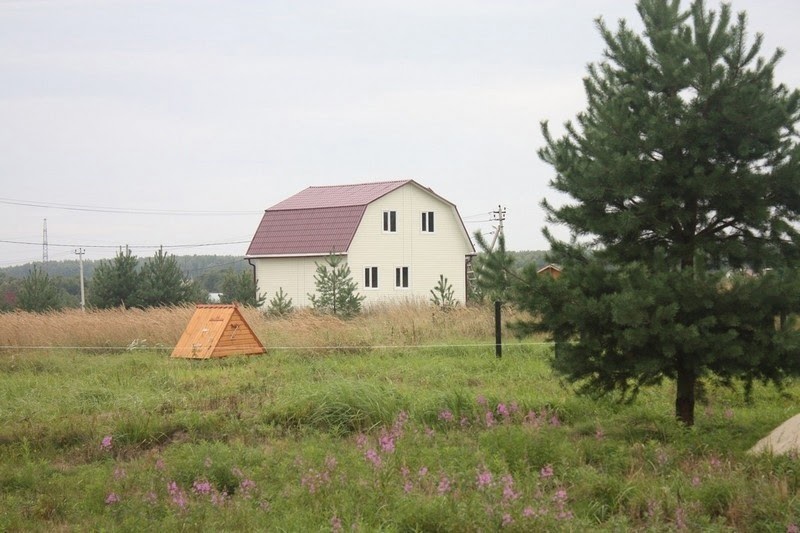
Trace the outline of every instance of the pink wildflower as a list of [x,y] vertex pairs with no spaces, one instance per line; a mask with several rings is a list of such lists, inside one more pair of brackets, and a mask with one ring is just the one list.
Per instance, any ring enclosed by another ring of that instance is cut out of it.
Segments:
[[462,416],[460,422],[461,427],[464,428],[468,427],[470,425],[470,421],[469,420],[466,416]]
[[331,527],[333,532],[339,532],[343,531],[343,526],[340,518],[336,515],[334,515],[331,519]]
[[395,442],[394,437],[390,434],[385,432],[379,437],[379,442],[381,449],[384,453],[391,453],[395,451]]
[[113,476],[115,480],[119,480],[124,478],[127,476],[126,472],[122,467],[118,466],[117,466],[114,471]]
[[331,472],[335,469],[338,463],[335,457],[331,455],[327,455],[325,461],[325,466],[328,471]]
[[106,435],[102,440],[100,445],[100,449],[106,451],[107,451],[111,450],[113,443],[113,437],[110,435]]
[[210,494],[212,487],[209,481],[205,480],[195,480],[193,484],[193,489],[196,494]]
[[427,426],[425,428],[425,433],[427,437],[432,438],[435,436],[435,431],[431,428]]
[[381,458],[377,452],[373,449],[366,450],[365,456],[368,461],[372,463],[375,468],[379,468],[382,464]]
[[493,411],[487,411],[485,414],[485,423],[487,427],[491,427],[495,425],[494,416],[492,412]]
[[561,426],[561,422],[557,414],[553,414],[553,415],[550,420],[550,425],[556,427],[557,427]]
[[554,475],[554,471],[551,465],[548,464],[540,470],[540,477],[544,479],[550,478]]
[[602,440],[603,439],[605,435],[603,429],[598,427],[596,430],[595,434],[595,438],[598,440]]
[[799,527],[794,523],[787,525],[787,528],[786,533],[800,533],[800,527]]
[[514,521],[514,520],[510,513],[505,513],[502,518],[501,526],[504,527],[511,525]]
[[119,502],[120,501],[119,497],[116,493],[112,492],[107,495],[105,502],[108,505],[112,505]]
[[439,414],[438,418],[443,421],[449,423],[453,421],[454,417],[451,411],[447,409],[443,409]]
[[526,518],[531,518],[535,516],[536,514],[532,507],[528,506],[523,509],[522,515]]
[[701,480],[700,479],[698,476],[694,476],[691,482],[692,486],[696,487],[700,485],[701,484]]
[[162,471],[165,470],[165,463],[163,459],[164,458],[159,457],[156,461],[155,466],[155,468]]
[[446,475],[442,475],[439,481],[437,489],[438,493],[441,495],[448,493],[451,489],[451,483],[449,479]]
[[504,403],[500,403],[497,407],[497,411],[504,419],[508,419],[510,417],[510,413],[507,407]]
[[404,492],[407,494],[412,492],[413,488],[413,483],[409,480],[407,480],[404,484]]
[[357,448],[362,449],[367,443],[368,439],[366,435],[362,433],[359,433],[356,437],[356,444]]
[[251,480],[246,478],[240,482],[240,488],[241,494],[245,497],[249,497],[251,492],[256,486],[255,482]]
[[420,467],[420,468],[418,472],[418,476],[421,478],[427,475],[428,471],[428,468],[424,466]]
[[484,469],[483,471],[478,473],[476,482],[478,489],[488,487],[492,484],[493,478],[492,474],[488,469]]
[[504,485],[503,494],[503,499],[505,503],[515,500],[519,498],[519,494],[514,489],[514,481],[512,476],[509,474],[502,477],[503,485]]
[[178,487],[176,482],[172,481],[168,485],[168,491],[171,497],[172,502],[181,509],[184,509],[187,505],[187,501],[183,490]]

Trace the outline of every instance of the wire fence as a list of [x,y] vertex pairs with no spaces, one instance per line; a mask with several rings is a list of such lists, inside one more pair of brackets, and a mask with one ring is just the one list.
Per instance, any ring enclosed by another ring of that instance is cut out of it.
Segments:
[[[336,350],[340,351],[353,350],[405,350],[459,348],[495,348],[497,343],[467,343],[465,344],[438,344],[416,345],[338,345],[316,346],[265,346],[266,350],[286,351],[290,350],[311,351]],[[135,343],[125,346],[71,346],[37,345],[0,345],[0,350],[98,350],[121,351],[149,351],[174,350],[175,346],[151,345],[139,345]],[[519,342],[503,344],[503,349],[530,346],[552,346],[556,343],[550,341],[540,342]]]

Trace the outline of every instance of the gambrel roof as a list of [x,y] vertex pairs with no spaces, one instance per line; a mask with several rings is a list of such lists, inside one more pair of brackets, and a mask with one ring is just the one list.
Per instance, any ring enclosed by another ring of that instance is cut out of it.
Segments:
[[348,250],[366,209],[369,204],[404,185],[412,183],[455,208],[453,204],[412,180],[399,180],[348,185],[326,186],[312,186],[267,209],[246,253],[248,257],[308,255],[325,255],[329,253],[344,253]]

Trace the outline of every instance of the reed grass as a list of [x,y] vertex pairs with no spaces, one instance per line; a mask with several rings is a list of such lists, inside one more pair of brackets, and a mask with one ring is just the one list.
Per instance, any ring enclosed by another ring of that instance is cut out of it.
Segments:
[[[328,351],[357,352],[379,347],[399,347],[449,343],[454,344],[489,342],[494,338],[494,322],[493,309],[489,307],[462,307],[444,312],[422,302],[391,306],[372,306],[362,314],[350,320],[343,320],[334,316],[317,314],[311,310],[299,310],[283,317],[271,317],[254,308],[241,309],[252,329],[267,348],[290,348],[307,350],[311,353]],[[0,347],[74,347],[95,349],[122,348],[172,348],[177,343],[193,312],[194,307],[166,307],[168,308],[91,310],[84,312],[75,309],[41,314],[20,312],[0,314]],[[508,321],[520,315],[510,307],[504,318]]]

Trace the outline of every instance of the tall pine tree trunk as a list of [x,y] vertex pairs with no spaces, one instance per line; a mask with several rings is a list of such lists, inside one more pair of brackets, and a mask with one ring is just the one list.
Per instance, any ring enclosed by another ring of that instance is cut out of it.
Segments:
[[686,369],[683,364],[679,363],[677,370],[677,375],[676,379],[677,383],[676,405],[676,416],[678,420],[688,427],[694,425],[695,390],[697,377],[693,369]]

